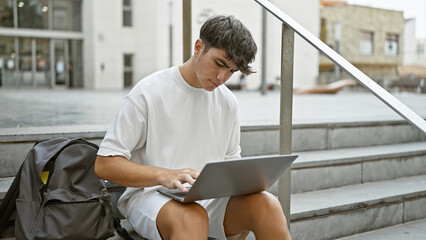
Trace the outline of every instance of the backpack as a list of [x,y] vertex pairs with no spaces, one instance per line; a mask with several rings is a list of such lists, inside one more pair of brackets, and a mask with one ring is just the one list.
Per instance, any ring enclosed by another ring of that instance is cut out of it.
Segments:
[[36,144],[29,152],[3,202],[1,208],[6,204],[6,214],[0,211],[0,219],[4,221],[9,219],[11,210],[14,206],[14,198],[16,198],[16,210],[15,231],[16,239],[105,239],[114,236],[114,219],[110,202],[110,197],[107,192],[104,181],[97,178],[94,172],[94,163],[98,146],[83,139],[54,138]]

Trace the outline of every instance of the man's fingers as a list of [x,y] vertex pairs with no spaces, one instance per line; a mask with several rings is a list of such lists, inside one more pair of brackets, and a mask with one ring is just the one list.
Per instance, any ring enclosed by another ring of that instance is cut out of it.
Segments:
[[187,190],[180,181],[174,181],[174,187],[182,191],[183,192],[187,192]]
[[184,177],[184,181],[190,183],[188,184],[193,185],[195,181],[193,177],[191,175],[185,174]]
[[200,174],[200,171],[198,170],[194,171],[190,171],[192,172],[190,174],[193,179],[197,179]]
[[195,179],[199,176],[200,172],[199,170],[190,168],[186,168],[188,169],[175,170],[175,173],[173,178],[169,179],[169,183],[171,184],[166,184],[163,186],[167,186],[170,188],[176,188],[182,191],[183,192],[187,192],[187,191],[186,187],[182,184],[186,183],[190,183],[188,184],[192,185],[195,183]]

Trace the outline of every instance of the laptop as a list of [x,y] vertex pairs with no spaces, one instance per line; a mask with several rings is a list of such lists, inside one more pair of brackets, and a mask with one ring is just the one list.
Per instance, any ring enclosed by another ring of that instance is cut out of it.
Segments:
[[178,189],[170,189],[163,187],[158,188],[157,191],[174,199],[180,202],[187,203],[199,200],[249,194],[267,190],[271,187],[274,183],[293,162],[299,156],[295,155],[279,155],[277,156],[267,156],[243,158],[236,160],[232,160],[212,162],[205,165],[192,187],[188,187],[188,192],[182,192]]

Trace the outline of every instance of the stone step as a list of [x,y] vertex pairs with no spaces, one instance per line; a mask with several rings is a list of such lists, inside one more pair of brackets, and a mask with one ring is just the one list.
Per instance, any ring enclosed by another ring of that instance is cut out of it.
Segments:
[[7,177],[3,178],[0,178],[0,202],[4,199],[5,195],[12,183],[14,179],[14,177]]
[[422,240],[426,239],[426,218],[418,220],[381,229],[342,238],[338,240],[376,240],[380,239],[387,240],[399,240],[403,239],[416,240]]
[[[291,230],[293,239],[332,239],[351,235],[415,220],[426,218],[426,212],[421,210],[426,208],[426,175],[421,175],[417,176],[400,178],[384,181],[366,183],[342,187],[302,193],[292,194],[291,201]],[[11,182],[11,177],[6,180]],[[5,179],[1,179],[5,183]]]
[[333,239],[391,226],[407,222],[426,218],[426,179],[426,175],[415,176],[375,182],[366,183],[323,190],[292,194],[291,199],[291,231],[293,239]]
[[[317,151],[295,152],[300,155],[292,165],[291,180],[292,193],[297,193],[363,183],[417,175],[426,174],[426,142],[412,142],[414,143],[395,144],[383,146],[377,146],[353,148],[347,148]],[[269,191],[275,195],[278,195],[278,184],[276,182]]]
[[[297,193],[317,190],[367,182],[378,181],[422,174],[426,174],[426,142],[415,142],[411,143],[397,144],[382,146],[378,146],[355,148],[350,148],[316,151],[296,152],[299,156],[292,166],[292,193]],[[13,177],[0,178],[0,200],[3,199],[5,193],[13,181]],[[278,195],[278,185],[276,182],[269,191],[275,195]]]
[[[381,122],[339,123],[327,124],[299,124],[293,126],[293,138],[292,143],[293,152],[333,149],[393,144],[426,141],[426,135],[402,121],[383,121]],[[29,128],[0,129],[0,178],[14,176],[25,157],[28,152],[37,141],[58,137],[79,138],[84,138],[97,144],[100,143],[108,126],[106,125],[88,125],[84,126],[61,126]],[[262,125],[260,126],[241,126],[241,139],[242,155],[245,156],[279,154],[279,125]]]

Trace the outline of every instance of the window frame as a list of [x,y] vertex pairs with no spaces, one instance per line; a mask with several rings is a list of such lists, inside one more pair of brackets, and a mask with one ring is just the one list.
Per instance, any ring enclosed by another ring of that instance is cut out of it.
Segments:
[[[366,56],[370,56],[374,55],[374,32],[370,31],[361,31],[359,35],[358,49],[358,53],[361,55]],[[370,49],[371,50],[366,50],[367,48],[367,44],[370,43],[371,45],[372,46],[368,46]],[[368,38],[366,37],[369,36]]]

